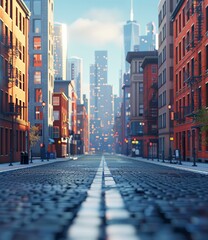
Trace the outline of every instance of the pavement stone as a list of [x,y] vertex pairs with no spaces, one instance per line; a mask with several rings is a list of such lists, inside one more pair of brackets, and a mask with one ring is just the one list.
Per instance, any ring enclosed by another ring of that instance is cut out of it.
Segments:
[[187,163],[182,165],[185,170],[172,164],[164,163],[137,158],[126,158],[125,156],[109,155],[102,156],[98,155],[88,155],[74,161],[62,160],[40,162],[32,167],[16,165],[15,171],[1,166],[0,179],[0,240],[34,239],[53,240],[133,240],[208,240],[208,177],[206,173],[206,166],[198,171],[190,171]]

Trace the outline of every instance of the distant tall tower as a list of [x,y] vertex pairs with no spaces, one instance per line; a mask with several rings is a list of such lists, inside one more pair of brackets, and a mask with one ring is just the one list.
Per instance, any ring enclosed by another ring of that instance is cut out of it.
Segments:
[[[45,148],[47,151],[47,147],[49,138],[53,138],[53,106],[51,101],[53,92],[54,84],[54,77],[53,42],[53,38],[54,14],[53,10],[54,2],[53,0],[43,0],[39,1],[35,0],[24,0],[31,12],[30,20],[29,43],[29,55],[30,59],[29,74],[29,119],[31,126],[38,126],[42,135],[39,140],[45,144]],[[34,155],[40,155],[40,148],[38,143],[33,150]],[[45,102],[45,106],[41,105]]]
[[[135,47],[138,47],[139,43],[139,26],[135,20],[134,21],[133,6],[133,0],[131,0],[130,18],[124,26],[124,43],[125,59],[129,51],[134,51]],[[129,63],[125,62],[125,71],[128,72],[129,72],[129,67],[130,67]]]
[[82,87],[83,69],[83,62],[82,58],[75,57],[71,57],[73,58],[68,59],[67,66],[67,79],[70,80],[74,80],[75,84],[75,91],[77,95],[77,102],[78,104],[82,103]]
[[66,80],[66,73],[67,55],[67,27],[65,24],[59,23],[55,23],[54,28],[54,60],[55,80]]
[[139,51],[154,51],[156,48],[156,28],[154,22],[149,22],[146,26],[146,35],[140,36],[140,40]]

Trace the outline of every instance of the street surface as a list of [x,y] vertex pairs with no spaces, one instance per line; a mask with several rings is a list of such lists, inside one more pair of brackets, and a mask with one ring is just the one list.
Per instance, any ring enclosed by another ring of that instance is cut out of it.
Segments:
[[39,166],[0,173],[0,240],[101,240],[208,240],[208,175],[199,174],[150,163],[114,155],[89,155],[80,157],[76,160],[57,162]]

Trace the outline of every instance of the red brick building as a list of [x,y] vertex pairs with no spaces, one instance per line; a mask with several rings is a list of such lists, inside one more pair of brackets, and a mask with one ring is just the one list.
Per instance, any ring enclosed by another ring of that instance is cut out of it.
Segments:
[[29,143],[28,134],[29,127],[28,116],[28,26],[30,13],[22,0],[4,1],[0,1],[0,163],[5,162],[9,162],[20,161],[20,156],[22,151],[28,151],[28,141]]
[[[126,59],[130,64],[130,101],[130,118],[129,125],[127,129],[129,128],[129,136],[130,138],[127,143],[127,147],[133,156],[143,156],[144,144],[146,144],[144,141],[144,115],[145,111],[144,106],[144,98],[146,101],[146,97],[144,94],[144,83],[142,63],[146,57],[153,57],[158,55],[158,51],[142,51],[140,52],[128,52]],[[149,72],[149,68],[147,68],[147,76]],[[157,69],[156,72],[157,75]]]
[[157,157],[158,151],[158,57],[154,55],[152,56],[145,57],[142,63],[143,73],[143,78],[144,104],[143,127],[143,157],[149,157],[147,156]]
[[190,160],[197,159],[203,161],[208,160],[208,146],[204,144],[205,134],[201,131],[200,126],[195,120],[195,116],[199,109],[208,107],[208,0],[196,0],[192,1],[188,0],[180,0],[177,5],[172,15],[172,20],[174,23],[174,111],[175,115],[174,128],[174,148],[179,149],[183,160]]
[[59,93],[53,93],[53,114],[54,118],[53,129],[53,136],[55,143],[55,145],[57,157],[66,157],[68,151],[67,151],[69,135],[68,124],[68,99],[65,94],[63,92]]

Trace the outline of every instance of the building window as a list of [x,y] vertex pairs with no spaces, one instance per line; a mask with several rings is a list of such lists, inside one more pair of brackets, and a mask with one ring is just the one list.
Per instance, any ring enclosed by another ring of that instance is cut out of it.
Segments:
[[41,15],[41,1],[39,0],[34,0],[33,3],[33,9],[34,15]]
[[152,66],[152,73],[157,73],[157,67],[153,65]]
[[201,109],[202,107],[202,95],[201,88],[202,87],[198,88],[198,109]]
[[169,75],[170,73],[169,77],[170,81],[173,81],[173,69],[172,65],[169,69]]
[[206,47],[206,72],[208,75],[208,44]]
[[199,128],[198,133],[198,150],[201,151],[202,151],[202,132]]
[[53,106],[59,106],[60,104],[60,98],[56,96],[53,96]]
[[[3,137],[3,133],[4,129],[1,127],[0,128],[0,142],[3,143],[4,141]],[[3,146],[5,145],[1,144],[0,145],[0,155],[3,155]]]
[[54,112],[53,110],[53,115],[54,121],[59,120],[60,116],[59,112],[60,114],[60,112],[55,110]]
[[53,129],[53,138],[59,138],[59,127],[58,126],[54,126]]
[[9,5],[8,1],[9,0],[5,0],[5,11],[8,15],[8,3]]
[[139,62],[139,73],[143,73],[143,68],[140,66],[142,66],[142,62]]
[[194,41],[195,35],[194,37],[195,31],[194,25],[192,25],[191,30],[191,46],[194,47]]
[[186,44],[186,48],[188,52],[190,49],[190,34],[191,33],[187,32]]
[[34,37],[33,40],[33,46],[34,50],[41,50],[41,37]]
[[182,41],[182,55],[184,58],[185,54],[185,47],[186,49],[185,36]]
[[185,8],[184,6],[182,13],[182,27],[185,27]]
[[140,104],[139,107],[139,116],[143,116],[144,111],[144,107],[143,104]]
[[34,74],[34,84],[41,84],[41,72],[39,71],[35,71]]
[[41,88],[37,88],[36,90],[35,88],[35,102],[42,102],[42,89]]
[[35,108],[35,119],[38,120],[42,120],[43,114],[41,113],[44,113],[40,110],[43,110],[41,108],[43,107],[37,106]]
[[33,22],[33,32],[36,33],[41,33],[41,20],[39,19],[35,19]]
[[0,42],[3,42],[3,22],[0,18]]
[[34,59],[33,57],[34,63],[34,67],[42,67],[42,54],[34,54]]
[[199,52],[198,55],[198,75],[201,76],[202,74],[202,59],[201,52]]
[[18,8],[16,6],[16,26],[18,26]]
[[[206,19],[208,19],[208,5],[206,8]],[[206,21],[206,30],[208,36],[208,21]]]
[[208,107],[208,83],[206,83],[206,107]]
[[3,58],[4,57],[0,56],[0,87],[3,83],[3,78],[4,74],[3,70],[4,72],[3,63]]

